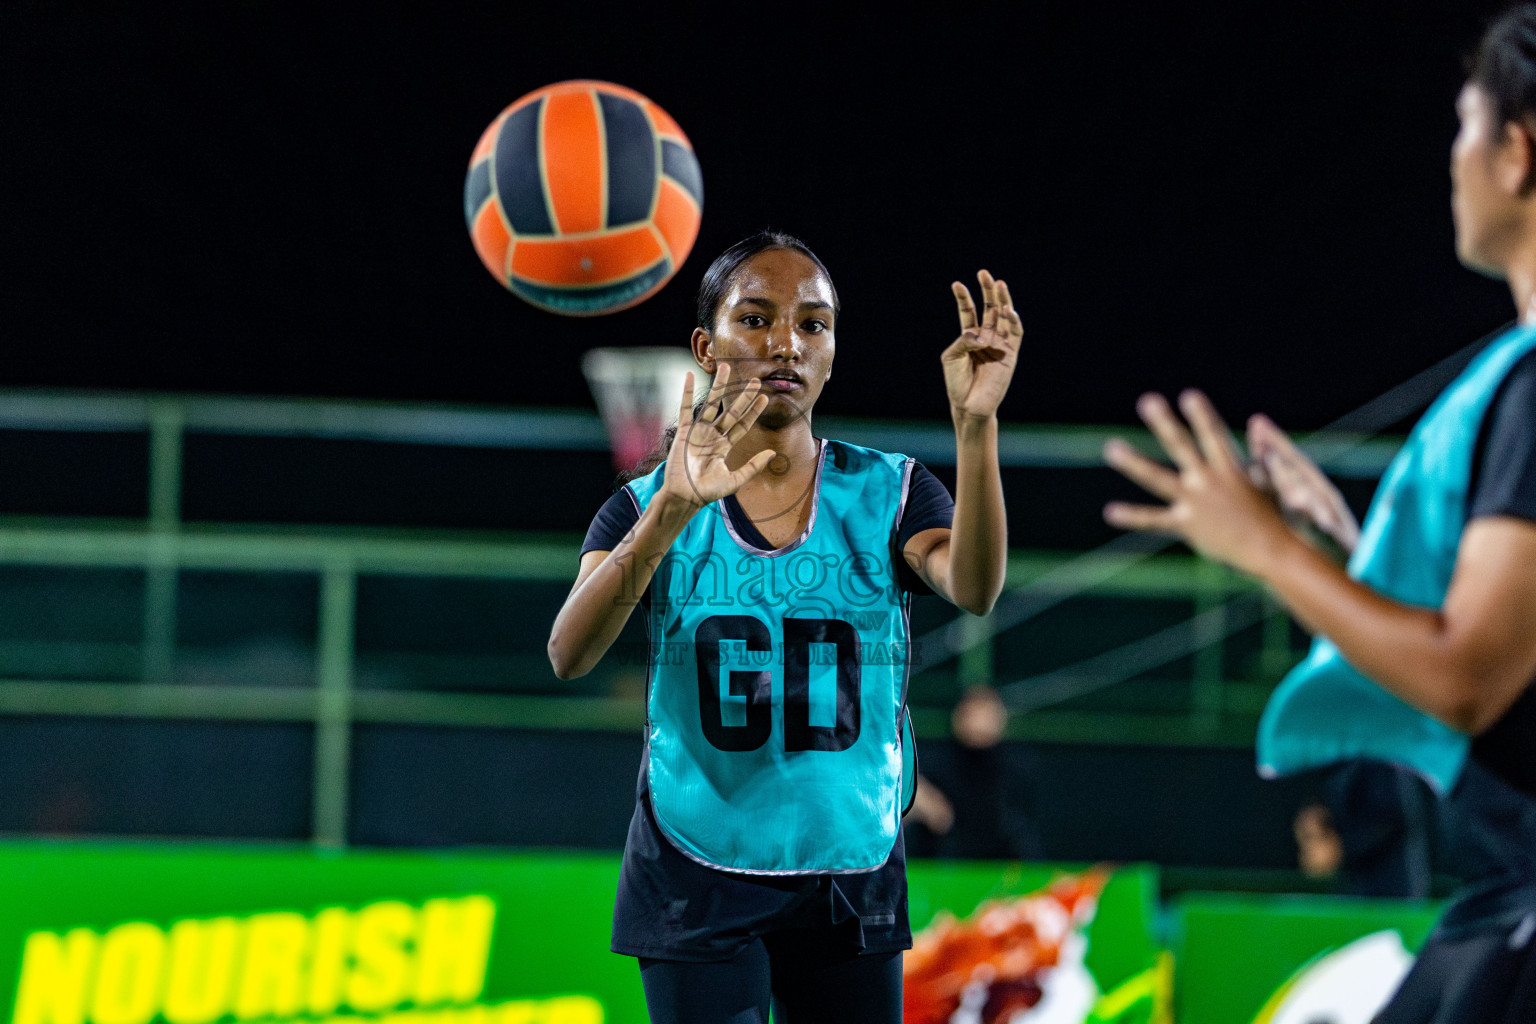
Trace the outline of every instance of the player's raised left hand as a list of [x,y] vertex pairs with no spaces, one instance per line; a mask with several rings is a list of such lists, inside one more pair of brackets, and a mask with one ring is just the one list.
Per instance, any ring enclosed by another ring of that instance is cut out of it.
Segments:
[[1105,521],[1122,528],[1177,535],[1200,553],[1260,577],[1268,563],[1293,535],[1272,500],[1252,482],[1226,425],[1205,394],[1191,389],[1180,396],[1180,406],[1189,427],[1160,394],[1146,394],[1138,401],[1138,412],[1175,465],[1171,469],[1137,452],[1121,438],[1110,439],[1103,452],[1108,464],[1167,504],[1163,506],[1113,502],[1104,508]]
[[1023,333],[1022,323],[1014,308],[1006,282],[992,278],[988,271],[982,269],[978,274],[984,309],[979,319],[971,294],[964,284],[957,281],[951,285],[957,303],[961,330],[960,336],[945,350],[941,357],[952,415],[957,423],[967,419],[983,419],[995,416],[1013,375]]

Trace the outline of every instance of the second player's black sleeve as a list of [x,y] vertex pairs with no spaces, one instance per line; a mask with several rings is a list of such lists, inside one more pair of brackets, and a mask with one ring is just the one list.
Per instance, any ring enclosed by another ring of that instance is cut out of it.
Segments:
[[622,488],[605,502],[594,517],[582,546],[580,554],[584,556],[589,551],[613,551],[638,522],[639,511],[631,492],[626,488]]
[[[907,542],[918,533],[931,528],[952,528],[954,507],[954,502],[946,487],[928,470],[919,463],[914,463],[908,489],[907,500],[900,520],[897,525],[897,552],[899,556]],[[897,557],[897,579],[902,589],[918,594],[932,594],[931,590],[907,564],[904,559]]]
[[1468,519],[1489,516],[1512,516],[1536,522],[1536,351],[1519,359],[1496,393],[1479,432],[1479,442],[1473,469],[1473,487],[1468,503]]
[[[1519,360],[1499,387],[1479,429],[1468,506],[1468,519],[1489,516],[1511,516],[1536,522],[1536,351]],[[1536,685],[1531,685],[1501,718],[1472,740],[1471,756],[1528,794],[1536,793],[1536,761],[1531,744],[1532,729],[1536,722]]]

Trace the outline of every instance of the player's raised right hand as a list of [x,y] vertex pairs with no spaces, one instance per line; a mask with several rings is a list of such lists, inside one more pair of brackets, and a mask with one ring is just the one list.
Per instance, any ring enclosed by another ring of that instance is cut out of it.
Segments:
[[746,435],[769,402],[768,396],[761,393],[761,382],[753,379],[732,398],[725,393],[731,371],[729,363],[722,363],[709,393],[696,420],[693,411],[694,375],[687,373],[676,432],[667,458],[661,494],[696,509],[733,493],[763,470],[776,455],[774,450],[764,449],[734,471],[728,464],[728,454]]

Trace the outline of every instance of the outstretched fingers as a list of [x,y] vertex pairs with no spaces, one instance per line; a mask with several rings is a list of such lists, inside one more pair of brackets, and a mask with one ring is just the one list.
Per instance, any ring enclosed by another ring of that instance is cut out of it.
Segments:
[[1249,451],[1253,457],[1264,464],[1271,473],[1284,475],[1288,480],[1316,485],[1331,485],[1316,463],[1300,449],[1288,435],[1263,414],[1256,414],[1249,419],[1248,430]]
[[1247,425],[1247,436],[1250,452],[1254,458],[1264,458],[1272,450],[1291,454],[1299,451],[1286,433],[1279,428],[1266,414],[1256,413],[1250,416]]
[[967,287],[959,281],[954,281],[951,288],[957,303],[960,325],[962,333],[975,330],[978,324],[976,309],[971,295]]
[[993,331],[997,329],[999,309],[995,281],[987,270],[983,269],[978,272],[978,279],[981,288],[984,306],[981,325],[982,331]]
[[731,445],[738,443],[752,427],[756,420],[769,403],[769,397],[761,392],[761,382],[753,379],[737,396],[731,406],[715,425],[726,437]]
[[1257,464],[1262,466],[1273,489],[1287,507],[1296,507],[1300,495],[1326,482],[1320,471],[1294,444],[1287,436],[1266,417],[1256,415],[1250,419],[1248,432],[1249,450]]
[[710,389],[705,400],[702,416],[703,422],[714,422],[724,413],[727,388],[732,376],[731,364],[727,362],[720,362]]
[[1013,307],[1011,295],[1005,282],[993,278],[984,268],[977,275],[984,308],[979,317],[971,294],[966,286],[958,281],[952,283],[951,288],[957,303],[960,321],[962,349],[967,351],[994,350],[994,354],[1000,351],[996,345],[980,339],[996,335],[1004,340],[1004,348],[1012,347],[1007,344],[1016,341],[1023,335],[1022,321]]
[[730,493],[735,493],[745,484],[761,473],[778,454],[773,449],[767,449],[758,453],[746,463],[730,474]]
[[693,423],[693,411],[695,380],[694,374],[690,370],[685,375],[682,399],[678,419],[678,433],[686,436]]
[[1191,426],[1200,449],[1208,463],[1229,468],[1239,467],[1240,461],[1231,432],[1207,396],[1198,390],[1190,389],[1180,395],[1180,407]]
[[1110,525],[1123,529],[1179,535],[1173,510],[1166,506],[1153,506],[1120,502],[1110,502],[1103,510],[1104,519]]
[[1358,537],[1358,527],[1351,512],[1334,485],[1313,459],[1300,449],[1291,438],[1266,416],[1257,413],[1248,421],[1249,448],[1257,463],[1263,466],[1273,493],[1286,511],[1307,515],[1318,528],[1331,535],[1347,549],[1351,549]]
[[1104,445],[1103,456],[1108,465],[1152,494],[1166,501],[1172,502],[1177,498],[1179,482],[1178,474],[1135,450],[1130,444],[1119,438],[1112,438]]
[[1005,281],[1000,279],[995,282],[999,306],[998,331],[1011,341],[1015,342],[1021,338],[1023,333],[1022,321],[1014,306],[1010,291]]
[[1170,458],[1181,471],[1199,468],[1204,462],[1189,431],[1179,419],[1162,395],[1155,393],[1147,393],[1138,400],[1137,411]]

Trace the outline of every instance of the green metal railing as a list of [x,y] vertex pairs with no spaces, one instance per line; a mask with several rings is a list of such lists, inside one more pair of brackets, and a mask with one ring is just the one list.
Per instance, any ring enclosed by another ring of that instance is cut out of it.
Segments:
[[[357,722],[475,727],[639,729],[645,712],[638,698],[592,695],[466,694],[403,690],[360,690],[353,688],[355,596],[359,574],[496,577],[513,580],[566,581],[572,577],[578,548],[569,542],[421,540],[367,536],[243,533],[177,527],[91,526],[55,527],[0,521],[0,565],[143,568],[147,582],[141,678],[101,682],[0,678],[0,714],[62,715],[313,723],[314,727],[313,828],[316,843],[338,846],[345,836],[351,727]],[[298,571],[320,578],[316,652],[315,687],[175,684],[171,682],[177,572],[195,569],[237,571]],[[1222,676],[1219,645],[1211,645],[1216,657],[1197,654],[1188,716],[1117,715],[1044,709],[1019,717],[1013,734],[1033,739],[1153,743],[1246,743],[1255,700]],[[1193,596],[1197,607],[1213,607],[1229,594],[1252,589],[1235,577],[1214,573],[1192,558],[1167,557],[1131,567],[1097,592],[1131,596]],[[990,679],[991,642],[983,620],[967,620],[976,637],[958,657],[962,683]],[[1067,556],[1017,553],[1010,558],[1010,578],[1022,584],[1065,561]],[[918,708],[915,721],[921,733],[942,735],[947,727],[944,710]],[[1267,654],[1278,660],[1290,659],[1287,634],[1274,629]]]
[[[135,569],[144,572],[141,666],[136,678],[87,682],[40,678],[0,679],[0,714],[134,717],[307,723],[314,725],[313,838],[321,846],[345,845],[352,727],[360,723],[536,728],[637,729],[644,719],[640,697],[582,694],[455,693],[360,689],[354,685],[356,608],[359,575],[486,578],[565,583],[575,574],[577,546],[571,540],[521,536],[490,540],[332,529],[268,529],[184,523],[180,517],[183,438],[188,431],[359,438],[417,443],[602,449],[607,444],[594,414],[415,408],[336,403],[0,392],[0,429],[147,430],[149,441],[149,505],[144,521],[76,521],[0,518],[0,565]],[[1221,616],[1231,596],[1256,593],[1251,583],[1217,566],[1190,558],[1014,552],[1008,561],[1010,590],[1073,592],[1091,577],[1093,594],[1188,599],[1207,632],[1195,646],[1187,714],[1153,716],[1043,707],[1015,720],[1013,734],[1024,738],[1105,742],[1240,744],[1251,740],[1253,719],[1274,676],[1292,659],[1289,623],[1272,604],[1264,617],[1260,679],[1234,682],[1223,674]],[[175,684],[178,575],[187,570],[307,572],[319,580],[314,687]],[[1001,445],[1008,465],[1093,466],[1107,429],[1009,428]],[[822,426],[861,443],[914,452],[938,465],[953,450],[949,428],[848,422]],[[959,684],[995,679],[992,622],[966,618],[954,650]],[[1358,445],[1337,472],[1363,476],[1379,471],[1392,444]],[[914,720],[923,733],[943,733],[948,726],[941,708],[917,708]]]

